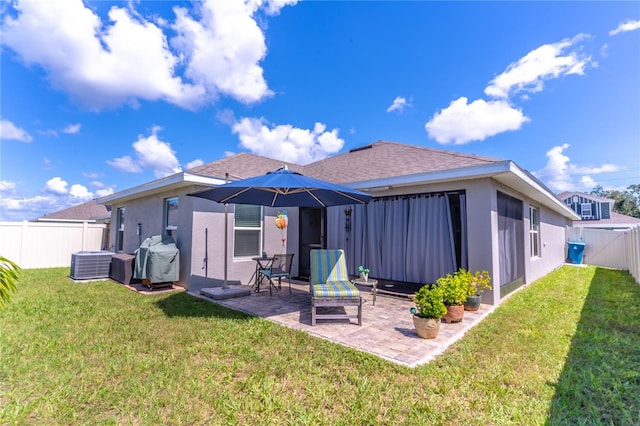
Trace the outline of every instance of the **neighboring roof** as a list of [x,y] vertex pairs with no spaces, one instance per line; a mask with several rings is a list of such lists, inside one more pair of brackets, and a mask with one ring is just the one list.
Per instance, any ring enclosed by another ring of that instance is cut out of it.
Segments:
[[616,201],[609,198],[602,197],[597,195],[584,193],[580,192],[570,192],[567,191],[557,194],[557,197],[562,200],[572,197],[574,195],[581,196],[595,201],[612,203]]
[[98,204],[96,199],[65,209],[53,213],[47,214],[39,218],[38,220],[97,220],[111,217],[110,216],[110,207],[103,204]]
[[316,178],[338,183],[359,182],[428,172],[441,171],[488,164],[499,162],[503,160],[455,152],[441,150],[391,142],[378,141],[372,144],[352,150],[348,152],[324,159],[304,166],[304,174]]
[[588,220],[582,220],[574,221],[573,226],[576,227],[613,228],[627,228],[640,225],[640,219],[615,212],[610,212],[611,217],[610,219]]
[[257,176],[287,165],[289,169],[319,179],[366,191],[424,184],[482,178],[492,178],[524,194],[570,219],[576,220],[580,217],[555,196],[548,188],[532,175],[511,161],[390,142],[379,141],[372,144],[302,166],[248,153],[237,154],[160,179],[101,198],[98,202],[105,203],[121,202],[189,185],[201,185],[208,186],[224,184],[226,172],[231,179]]

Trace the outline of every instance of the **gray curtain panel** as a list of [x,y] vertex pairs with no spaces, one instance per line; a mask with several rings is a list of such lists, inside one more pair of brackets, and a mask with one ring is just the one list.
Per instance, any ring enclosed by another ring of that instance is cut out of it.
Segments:
[[456,257],[456,247],[453,220],[460,224],[456,227],[461,236],[460,249],[463,260],[462,264],[466,267],[466,205],[464,193],[454,193],[460,200],[460,214],[452,218],[448,194],[437,193],[375,199],[367,205],[351,206],[350,227],[346,227],[345,206],[327,208],[327,240],[328,248],[343,248],[347,256],[347,266],[350,274],[357,275],[358,265],[364,265],[371,270],[370,275],[379,279],[419,283],[433,283],[439,277],[457,270],[459,266]]

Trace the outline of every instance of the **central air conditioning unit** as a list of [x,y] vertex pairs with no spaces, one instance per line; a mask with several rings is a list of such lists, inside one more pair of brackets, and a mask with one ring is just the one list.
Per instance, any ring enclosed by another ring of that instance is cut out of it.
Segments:
[[72,254],[70,276],[73,280],[80,280],[104,278],[109,278],[111,261],[114,253],[106,251],[82,251]]

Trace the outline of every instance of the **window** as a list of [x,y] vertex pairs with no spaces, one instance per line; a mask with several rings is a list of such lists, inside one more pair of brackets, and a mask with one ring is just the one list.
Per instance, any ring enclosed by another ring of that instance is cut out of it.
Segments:
[[530,241],[531,257],[540,257],[540,246],[539,223],[539,213],[537,208],[529,206],[530,222]]
[[179,199],[180,198],[176,197],[165,199],[164,210],[164,221],[163,225],[165,230],[165,233],[170,236],[177,241],[178,210],[179,203]]
[[241,257],[258,256],[261,252],[262,230],[262,210],[261,206],[247,205],[239,205],[235,205],[234,226],[234,257]]
[[124,251],[124,234],[125,212],[125,208],[117,208],[117,214],[116,221],[117,219],[116,227],[117,225],[116,232],[116,252],[120,252]]
[[581,215],[583,219],[586,218],[590,219],[593,215],[592,211],[592,207],[591,203],[581,203]]

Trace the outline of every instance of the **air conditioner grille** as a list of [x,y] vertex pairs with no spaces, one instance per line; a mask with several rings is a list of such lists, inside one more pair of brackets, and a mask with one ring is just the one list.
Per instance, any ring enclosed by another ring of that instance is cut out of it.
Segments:
[[70,277],[76,280],[88,279],[107,278],[109,277],[110,268],[112,257],[114,253],[106,251],[97,251],[93,252],[85,251],[72,254]]

